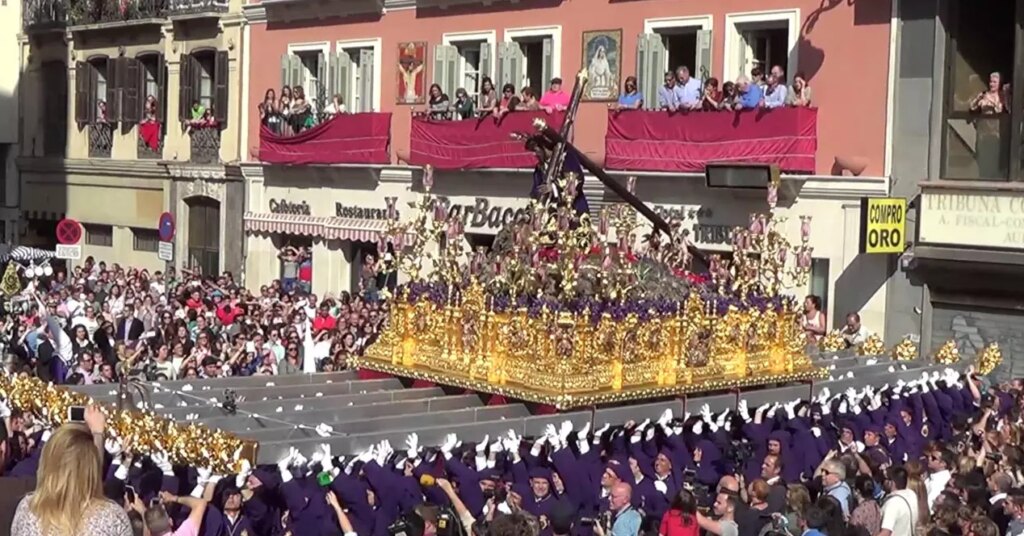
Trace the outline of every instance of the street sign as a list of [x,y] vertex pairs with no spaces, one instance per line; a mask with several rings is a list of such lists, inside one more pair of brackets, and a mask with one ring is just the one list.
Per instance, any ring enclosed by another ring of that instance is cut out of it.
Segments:
[[174,239],[176,228],[174,217],[170,212],[163,212],[159,218],[158,223],[159,239],[164,242],[169,242]]
[[174,246],[173,242],[165,241],[160,241],[158,247],[158,258],[166,262],[171,262],[173,259],[173,252]]
[[76,221],[72,219],[66,218],[59,221],[56,227],[56,238],[59,244],[68,245],[73,245],[78,244],[82,237],[82,226]]
[[58,244],[56,247],[56,256],[58,259],[73,260],[79,260],[82,255],[82,249],[80,244]]

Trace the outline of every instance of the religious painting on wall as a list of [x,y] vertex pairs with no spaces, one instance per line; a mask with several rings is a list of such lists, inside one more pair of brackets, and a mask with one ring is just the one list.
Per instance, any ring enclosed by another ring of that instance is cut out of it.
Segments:
[[399,44],[398,77],[398,83],[397,104],[425,104],[426,84],[426,42],[407,42]]
[[616,30],[600,30],[583,32],[582,42],[583,46],[582,56],[588,75],[588,83],[583,95],[583,101],[614,101],[618,99],[622,56],[621,57],[622,29]]

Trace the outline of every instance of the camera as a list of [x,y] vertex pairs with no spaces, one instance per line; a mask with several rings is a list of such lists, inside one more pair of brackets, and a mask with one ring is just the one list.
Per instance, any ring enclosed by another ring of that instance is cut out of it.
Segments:
[[739,467],[743,466],[753,455],[753,446],[747,439],[743,438],[744,439],[736,439],[732,440],[728,449],[727,456],[734,466]]
[[683,471],[683,481],[682,486],[693,494],[695,502],[699,505],[712,504],[712,500],[709,487],[696,481],[696,472],[690,468]]
[[986,459],[995,463],[1000,463],[1003,458],[1002,454],[998,452],[990,452],[985,455]]
[[68,408],[67,419],[70,422],[85,422],[85,406],[71,406]]

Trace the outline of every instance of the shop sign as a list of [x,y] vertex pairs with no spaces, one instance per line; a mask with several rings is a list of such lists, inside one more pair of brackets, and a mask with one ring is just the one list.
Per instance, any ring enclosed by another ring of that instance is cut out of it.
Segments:
[[[339,202],[335,204],[335,216],[345,218],[354,218],[370,220],[388,220],[387,208],[367,207],[348,205]],[[389,198],[385,198],[385,200],[398,200],[394,197]],[[396,211],[396,217],[400,217],[400,212]]]
[[907,202],[906,198],[862,198],[861,202],[860,225],[860,252],[868,254],[880,254],[903,253],[906,246],[906,222]]
[[940,190],[922,192],[919,220],[919,242],[924,243],[996,248],[1024,249],[1024,194],[1005,192],[983,192]]
[[490,199],[483,197],[477,197],[472,205],[452,203],[448,197],[439,197],[439,200],[447,206],[448,217],[461,219],[467,228],[480,228],[497,231],[521,216],[526,214],[526,207],[515,208],[491,203]]
[[691,240],[695,243],[701,245],[731,245],[732,230],[737,226],[733,225],[712,224],[699,221],[713,217],[714,211],[708,207],[654,205],[651,210],[668,221],[680,221],[684,223],[684,229],[689,229]]
[[271,199],[269,202],[269,208],[271,213],[278,214],[282,214],[311,215],[311,210],[309,205],[304,201],[296,203],[285,200]]

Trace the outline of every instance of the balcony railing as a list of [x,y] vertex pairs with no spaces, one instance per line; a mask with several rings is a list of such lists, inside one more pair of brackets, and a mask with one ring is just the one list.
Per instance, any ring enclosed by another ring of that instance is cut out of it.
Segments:
[[162,159],[164,141],[162,137],[161,137],[156,140],[157,145],[155,149],[141,136],[139,136],[137,147],[137,159]]
[[220,128],[216,126],[193,126],[190,130],[191,162],[199,164],[217,164],[220,160]]
[[93,123],[88,126],[89,140],[89,158],[110,158],[112,149],[113,141],[114,125],[110,123]]
[[70,14],[69,24],[78,26],[95,24],[140,21],[150,19],[159,19],[166,16],[168,0],[133,0],[129,1],[113,0],[63,0],[64,5],[69,6]]
[[65,28],[67,21],[67,0],[23,0],[23,23],[25,31],[35,31]]
[[168,7],[168,15],[186,15],[208,13],[222,13],[228,11],[229,0],[169,0]]

